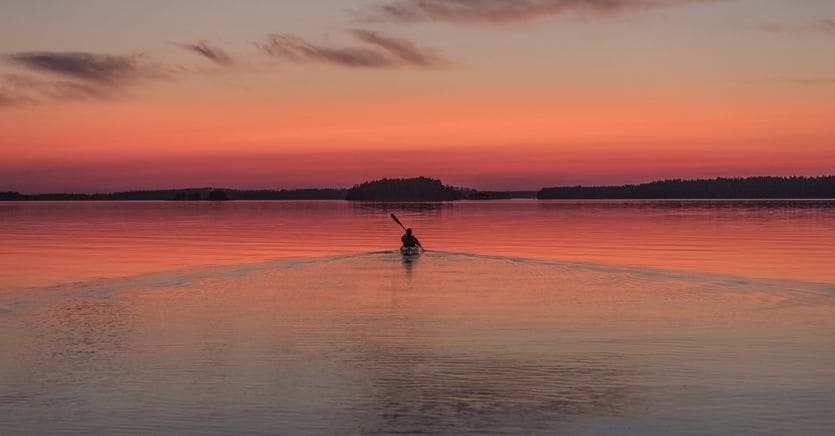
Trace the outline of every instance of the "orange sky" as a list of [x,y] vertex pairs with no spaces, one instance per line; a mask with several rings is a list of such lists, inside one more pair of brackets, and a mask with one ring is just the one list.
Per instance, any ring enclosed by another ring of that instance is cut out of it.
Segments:
[[[658,1],[653,8],[634,9],[626,2],[602,9],[597,3],[530,0],[531,9],[509,9],[500,2],[457,0],[441,4],[459,6],[442,12],[410,0],[357,2],[351,10],[335,7],[339,2],[243,3],[242,7],[187,2],[165,10],[165,3],[149,2],[140,8],[127,2],[89,1],[45,7],[15,0],[0,5],[0,25],[10,37],[0,41],[0,188],[24,192],[90,191],[196,186],[258,187],[347,186],[369,178],[423,175],[442,178],[449,183],[488,189],[534,189],[552,185],[638,182],[657,178],[747,175],[831,174],[835,164],[835,7],[828,1],[791,2],[778,0]],[[407,18],[384,15],[382,6],[398,6]]]

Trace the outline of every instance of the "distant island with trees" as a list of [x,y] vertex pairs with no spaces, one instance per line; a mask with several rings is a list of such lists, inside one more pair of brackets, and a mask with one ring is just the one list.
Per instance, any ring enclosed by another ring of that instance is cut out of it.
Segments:
[[538,192],[537,198],[542,199],[783,199],[828,199],[835,198],[835,176],[826,176],[822,177],[761,177],[684,180],[679,179],[659,181],[635,185],[585,187],[581,186],[544,188]]
[[459,200],[463,198],[462,192],[450,186],[444,185],[440,180],[423,177],[405,179],[384,179],[358,184],[348,190],[345,199],[351,201],[378,201],[382,202],[401,201],[448,201]]
[[325,188],[266,190],[243,190],[219,188],[199,188],[135,191],[95,194],[56,193],[27,195],[16,192],[0,192],[0,201],[216,201],[239,200],[338,200],[384,202],[426,202],[468,200],[487,200],[521,198],[556,199],[786,199],[835,199],[835,176],[799,177],[760,177],[687,180],[675,179],[642,184],[614,186],[569,186],[544,188],[539,191],[483,191],[446,185],[441,180],[424,177],[396,179],[382,179],[360,183],[349,189],[335,188]]

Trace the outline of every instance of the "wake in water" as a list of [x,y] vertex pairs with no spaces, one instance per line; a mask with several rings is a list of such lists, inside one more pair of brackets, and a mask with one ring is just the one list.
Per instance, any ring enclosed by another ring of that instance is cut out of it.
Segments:
[[[113,295],[133,289],[155,289],[188,287],[201,280],[243,277],[255,273],[304,267],[319,267],[329,269],[327,263],[341,268],[338,274],[346,280],[350,280],[352,268],[364,269],[369,265],[392,267],[385,274],[397,273],[399,269],[395,267],[403,259],[398,250],[385,250],[314,258],[288,259],[223,266],[213,266],[142,274],[130,277],[108,278],[51,286],[8,290],[0,296],[0,314],[12,312],[12,308],[30,304],[39,299],[46,300],[61,298],[109,298]],[[461,275],[468,275],[466,261],[477,263],[493,262],[501,264],[511,263],[536,268],[538,274],[552,274],[556,277],[567,272],[583,272],[616,275],[626,284],[637,280],[674,281],[702,284],[701,292],[739,293],[754,289],[796,304],[828,304],[827,299],[835,294],[835,285],[783,280],[758,279],[711,273],[675,271],[653,268],[623,266],[564,261],[533,259],[515,256],[505,256],[433,250],[427,250],[420,259],[421,263],[436,266],[459,266]],[[524,278],[520,278],[520,285],[524,284]]]
[[722,275],[436,251],[429,251],[409,263],[395,250],[190,269],[3,292],[0,301],[0,350],[0,403],[4,404],[0,433],[37,433],[59,429],[83,433],[175,433],[187,430],[203,433],[334,433],[449,432],[619,434],[731,432],[824,434],[835,422],[828,410],[835,387],[835,291],[831,285],[754,279]]

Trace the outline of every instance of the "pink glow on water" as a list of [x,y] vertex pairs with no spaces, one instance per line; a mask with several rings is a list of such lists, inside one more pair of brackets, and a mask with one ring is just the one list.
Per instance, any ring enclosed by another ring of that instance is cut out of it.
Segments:
[[44,285],[208,265],[225,265],[281,259],[314,257],[397,249],[401,230],[387,215],[396,211],[430,249],[434,250],[709,272],[755,277],[835,283],[835,271],[831,267],[835,245],[835,208],[831,202],[575,202],[502,201],[400,206],[341,202],[113,203],[1,203],[4,247],[0,254],[0,282],[3,288]]

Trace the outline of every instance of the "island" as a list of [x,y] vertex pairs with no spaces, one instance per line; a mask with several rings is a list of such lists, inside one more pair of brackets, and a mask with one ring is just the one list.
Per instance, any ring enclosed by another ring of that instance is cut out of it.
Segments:
[[348,190],[345,199],[351,201],[378,201],[382,202],[401,201],[408,202],[423,201],[427,202],[436,201],[451,201],[463,198],[461,190],[443,184],[440,180],[423,177],[402,179],[391,179],[385,178],[373,181],[360,183]]

